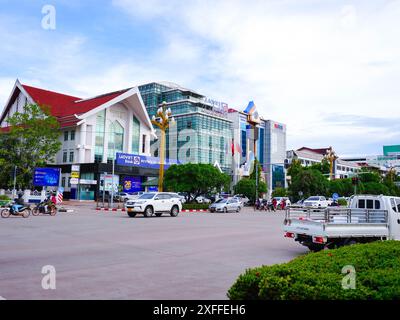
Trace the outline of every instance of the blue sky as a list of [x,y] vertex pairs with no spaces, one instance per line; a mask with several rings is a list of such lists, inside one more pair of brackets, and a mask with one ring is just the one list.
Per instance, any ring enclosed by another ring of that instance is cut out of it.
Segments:
[[[153,81],[172,81],[193,89],[215,99],[227,102],[233,108],[244,109],[250,100],[254,100],[262,116],[288,124],[288,148],[297,148],[302,146],[323,147],[331,145],[342,155],[381,154],[383,145],[400,143],[400,105],[400,57],[400,0],[353,1],[329,0],[174,0],[54,1],[18,1],[0,0],[0,109],[4,104],[17,77],[25,83],[84,97]],[[44,5],[53,5],[56,10],[56,30],[46,30],[41,27],[42,15],[41,10]]]

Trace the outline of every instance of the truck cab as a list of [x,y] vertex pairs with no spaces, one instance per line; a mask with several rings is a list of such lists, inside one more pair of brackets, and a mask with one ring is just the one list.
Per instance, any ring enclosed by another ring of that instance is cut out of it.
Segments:
[[332,248],[344,245],[390,239],[395,240],[400,240],[400,197],[377,195],[357,195],[351,197],[349,206],[344,208],[307,209],[291,208],[287,208],[284,224],[285,237],[292,238],[313,251],[318,251],[325,248]]

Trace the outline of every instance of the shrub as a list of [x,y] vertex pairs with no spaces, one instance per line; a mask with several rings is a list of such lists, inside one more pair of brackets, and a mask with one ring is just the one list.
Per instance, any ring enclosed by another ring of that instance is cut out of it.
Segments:
[[0,200],[8,201],[11,200],[8,196],[4,195],[0,195]]
[[[307,254],[284,264],[260,267],[246,270],[244,274],[240,275],[228,292],[228,297],[233,300],[257,299],[268,300],[331,300],[335,299],[344,300],[354,299],[361,300],[372,299],[376,300],[387,299],[400,299],[400,275],[398,271],[400,267],[400,241],[378,241],[367,244],[361,244]],[[348,265],[354,266],[356,273],[356,289],[342,289],[342,280],[345,276],[342,272],[342,268]]]
[[201,210],[206,210],[208,209],[210,204],[206,204],[190,203],[186,203],[182,205],[182,209],[185,210],[198,210],[203,209]]
[[342,198],[339,198],[337,201],[340,206],[346,206],[348,205],[346,199]]

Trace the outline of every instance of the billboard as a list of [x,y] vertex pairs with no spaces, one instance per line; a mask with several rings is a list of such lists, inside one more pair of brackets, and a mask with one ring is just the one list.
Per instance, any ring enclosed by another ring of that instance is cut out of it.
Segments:
[[[139,155],[123,153],[117,153],[116,157],[116,161],[117,165],[129,166],[133,166],[146,168],[159,169],[160,161],[159,157],[155,157]],[[181,164],[181,162],[176,160],[166,159],[165,158],[164,164],[164,168],[166,169],[173,164]]]
[[142,177],[138,176],[129,176],[123,178],[123,191],[126,192],[135,192],[142,191]]
[[35,186],[59,186],[61,168],[36,168],[34,169],[33,184]]

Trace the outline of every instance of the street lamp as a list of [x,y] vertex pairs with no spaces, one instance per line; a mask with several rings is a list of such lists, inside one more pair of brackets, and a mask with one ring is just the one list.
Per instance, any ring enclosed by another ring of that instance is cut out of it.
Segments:
[[163,191],[164,165],[165,157],[165,130],[175,123],[175,119],[172,116],[171,109],[166,107],[166,102],[164,101],[157,111],[156,115],[157,116],[153,115],[151,122],[160,129],[161,133],[160,146],[159,150],[160,164],[159,174],[158,191],[161,192]]

